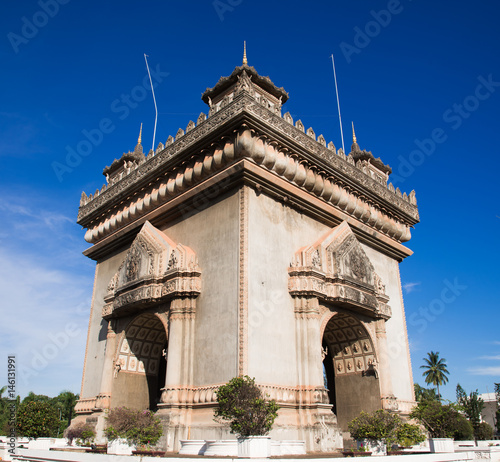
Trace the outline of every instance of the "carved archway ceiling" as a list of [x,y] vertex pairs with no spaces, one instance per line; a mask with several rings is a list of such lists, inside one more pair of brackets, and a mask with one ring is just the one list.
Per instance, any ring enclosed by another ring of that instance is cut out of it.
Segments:
[[339,313],[330,319],[326,326],[323,338],[333,359],[335,374],[336,376],[348,374],[361,373],[365,372],[373,368],[376,363],[375,349],[369,334],[359,320],[352,316],[344,313]]
[[159,361],[162,360],[162,351],[167,340],[165,330],[163,325],[159,318],[151,314],[144,314],[135,318],[126,329],[123,338],[120,343],[118,353],[118,361],[122,372],[136,373],[140,374],[155,375],[158,373]]

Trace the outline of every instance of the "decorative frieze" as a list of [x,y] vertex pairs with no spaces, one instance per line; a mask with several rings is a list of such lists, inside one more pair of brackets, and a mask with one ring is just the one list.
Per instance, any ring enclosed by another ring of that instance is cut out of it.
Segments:
[[[268,399],[275,399],[282,407],[290,406],[303,405],[328,404],[328,391],[323,387],[290,387],[275,385],[268,385],[258,384],[264,396]],[[211,385],[213,386],[195,387],[167,387],[162,390],[161,401],[158,405],[159,409],[170,406],[194,406],[192,407],[207,405],[213,406],[217,405],[216,393],[220,385]]]

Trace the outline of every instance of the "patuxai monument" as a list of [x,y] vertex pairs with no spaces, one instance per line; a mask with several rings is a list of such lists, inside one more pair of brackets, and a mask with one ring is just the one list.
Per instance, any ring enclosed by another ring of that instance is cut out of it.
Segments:
[[247,59],[201,95],[209,110],[147,154],[140,143],[104,169],[107,184],[91,195],[82,194],[77,222],[86,229],[85,240],[92,245],[83,254],[97,262],[80,399],[77,405],[78,418],[104,429],[106,410],[120,406],[155,410],[164,424],[163,449],[177,453],[181,440],[234,439],[228,428],[214,420],[217,388],[236,376],[253,376],[261,389],[281,406],[271,435],[274,440],[304,440],[307,452],[330,452],[342,446],[348,422],[364,410],[368,412],[381,408],[407,415],[414,404],[412,372],[398,263],[413,253],[404,245],[410,238],[410,228],[420,220],[414,192],[403,193],[389,182],[390,167],[359,146],[354,135],[351,150],[347,154],[284,110],[289,94],[247,64]]

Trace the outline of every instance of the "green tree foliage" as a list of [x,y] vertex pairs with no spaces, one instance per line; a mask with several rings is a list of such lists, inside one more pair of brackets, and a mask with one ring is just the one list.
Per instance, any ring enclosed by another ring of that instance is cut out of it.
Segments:
[[271,429],[277,414],[279,407],[274,400],[265,400],[259,388],[255,383],[255,379],[245,376],[233,378],[226,385],[220,386],[216,393],[218,404],[218,408],[215,414],[215,420],[218,421],[222,420],[229,421],[230,431],[240,437],[257,436],[266,435]]
[[152,447],[157,443],[163,432],[161,421],[149,410],[135,410],[122,407],[109,410],[107,418],[107,427],[105,431],[108,440],[111,441],[120,438],[126,439],[129,445],[135,445],[139,447]]
[[[33,402],[46,404],[54,411],[58,421],[57,429],[52,436],[55,437],[61,436],[66,428],[71,424],[71,419],[75,416],[74,409],[79,396],[69,391],[63,391],[57,396],[53,398],[46,395],[37,395],[31,391],[22,401],[17,396],[17,413],[21,407]],[[0,388],[0,433],[8,434],[9,430],[8,426],[9,412],[8,405],[12,402],[2,396],[5,390],[4,388]]]
[[436,392],[436,389],[432,388],[425,388],[421,386],[417,383],[414,384],[415,398],[417,402],[428,400],[438,400],[438,396]]
[[8,399],[2,395],[7,390],[7,386],[3,386],[5,387],[0,388],[0,434],[8,434],[8,432],[5,432],[4,429],[8,423],[9,417],[8,403]]
[[458,440],[468,439],[472,438],[473,433],[472,426],[464,416],[460,414],[456,408],[452,404],[444,405],[439,401],[433,400],[420,401],[410,414],[410,419],[415,419],[422,423],[432,438],[454,438]]
[[455,422],[453,436],[454,440],[459,441],[469,441],[474,439],[474,430],[470,422],[461,414],[461,418]]
[[3,395],[7,389],[7,387],[2,387],[0,390],[0,434],[5,435],[9,435],[11,430],[11,413],[14,412],[15,413],[19,406],[21,401],[18,394],[15,399],[11,399],[8,397]]
[[79,398],[79,395],[71,392],[67,390],[64,390],[56,397],[53,400],[55,404],[61,411],[62,419],[66,421],[66,425],[70,427],[72,419],[74,416],[74,409]]
[[497,433],[500,433],[500,383],[494,383],[494,386],[495,394],[497,402],[496,421],[496,429]]
[[59,427],[59,417],[55,408],[47,402],[39,401],[27,401],[23,400],[17,411],[16,423],[18,435],[31,438],[46,437],[56,437]]
[[472,392],[468,395],[462,387],[457,383],[456,393],[457,401],[459,407],[464,413],[470,422],[474,430],[475,439],[479,439],[477,435],[481,421],[481,412],[484,407],[484,401],[480,398],[477,390]]
[[439,386],[447,383],[448,379],[447,375],[449,372],[447,369],[446,360],[443,358],[439,358],[439,352],[434,352],[432,351],[428,353],[428,357],[422,359],[427,363],[421,366],[424,370],[423,375],[427,384],[431,384],[437,387],[437,392],[439,400],[441,396],[439,390]]

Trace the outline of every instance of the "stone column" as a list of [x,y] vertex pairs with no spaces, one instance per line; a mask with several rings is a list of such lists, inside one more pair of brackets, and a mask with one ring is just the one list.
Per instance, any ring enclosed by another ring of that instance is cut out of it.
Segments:
[[377,368],[379,376],[382,408],[387,410],[396,411],[398,406],[396,398],[393,393],[390,366],[389,354],[387,342],[387,337],[385,325],[386,321],[385,319],[378,319],[376,322],[376,330],[375,328],[377,342],[378,356],[379,364]]
[[166,381],[165,388],[176,387],[180,387],[184,388],[192,385],[193,373],[193,359],[194,351],[193,347],[194,337],[195,300],[191,298],[178,298],[172,300],[170,307],[170,314]]
[[101,409],[108,409],[110,405],[110,399],[112,391],[113,379],[114,375],[118,372],[117,366],[114,362],[114,357],[117,346],[116,342],[117,338],[115,330],[117,321],[113,319],[108,320],[107,332],[106,347],[103,368],[103,373],[101,381],[100,392],[97,397],[96,408]]
[[167,364],[165,386],[162,392],[159,415],[165,422],[167,451],[177,451],[179,447],[179,440],[188,438],[190,422],[190,408],[193,398],[192,386],[193,382],[194,338],[194,327],[196,302],[194,298],[185,297],[172,299],[170,306]]
[[315,297],[310,299],[299,297],[294,298],[295,309],[296,341],[298,385],[305,388],[315,388],[323,386],[321,352],[321,344],[319,320],[318,301]]
[[294,297],[297,361],[298,401],[299,439],[306,440],[306,446],[315,451],[332,451],[341,446],[341,440],[337,425],[336,417],[331,410],[332,406],[328,403],[328,396],[324,385],[321,350],[322,342],[320,329],[319,303],[317,298],[299,297]]

